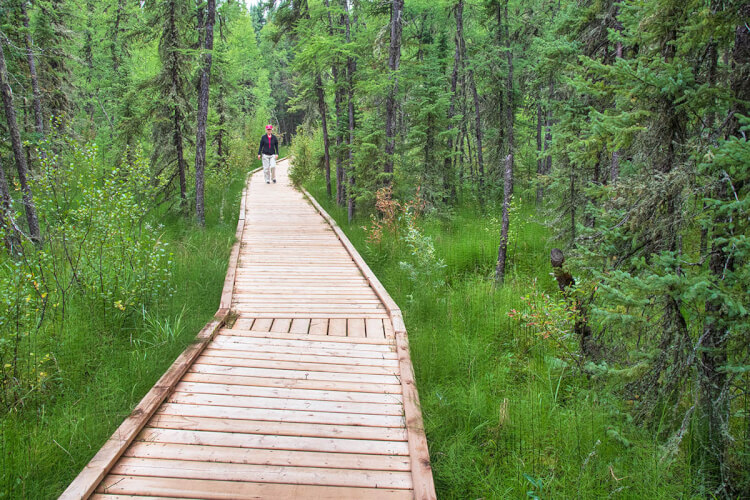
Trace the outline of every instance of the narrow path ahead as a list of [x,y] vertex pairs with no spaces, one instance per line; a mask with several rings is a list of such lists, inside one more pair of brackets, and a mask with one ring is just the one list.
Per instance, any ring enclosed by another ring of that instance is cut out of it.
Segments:
[[[277,167],[278,184],[266,185],[261,171],[253,175],[246,190],[238,233],[242,241],[233,254],[218,320],[205,327],[200,341],[187,350],[61,497],[107,499],[145,497],[233,499],[250,498],[382,499],[435,498],[432,477],[403,323],[397,307],[339,229],[330,225],[326,214],[289,185],[286,160]],[[228,304],[237,316],[227,314]]]

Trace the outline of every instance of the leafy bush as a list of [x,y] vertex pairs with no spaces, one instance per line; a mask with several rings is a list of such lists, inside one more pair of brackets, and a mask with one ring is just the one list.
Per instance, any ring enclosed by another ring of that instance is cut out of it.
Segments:
[[132,162],[113,167],[101,164],[96,145],[84,145],[68,139],[61,153],[48,152],[41,158],[41,169],[32,187],[36,195],[39,217],[43,224],[43,244],[36,246],[22,236],[13,253],[5,253],[0,268],[0,289],[4,291],[0,304],[0,374],[3,407],[8,410],[20,403],[54,376],[55,366],[54,345],[42,332],[62,325],[72,303],[83,304],[106,325],[113,325],[146,306],[171,294],[170,282],[172,255],[159,235],[162,227],[149,222],[148,209],[160,185],[151,180],[148,164],[137,150]]
[[427,285],[434,288],[444,284],[444,270],[446,266],[444,260],[437,257],[433,240],[419,227],[419,220],[426,205],[420,194],[418,187],[414,198],[407,202],[401,202],[393,199],[391,187],[383,187],[376,192],[376,208],[379,216],[371,215],[371,224],[368,230],[368,241],[379,245],[386,241],[396,245],[404,244],[407,250],[408,260],[399,260],[399,266],[414,284]]

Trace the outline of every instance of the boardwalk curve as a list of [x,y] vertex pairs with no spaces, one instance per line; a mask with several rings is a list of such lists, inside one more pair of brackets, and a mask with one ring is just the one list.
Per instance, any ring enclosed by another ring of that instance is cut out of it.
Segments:
[[181,498],[240,499],[246,498],[425,499],[436,498],[404,323],[399,309],[340,229],[310,195],[291,188],[287,173],[288,161],[280,161],[277,168],[278,184],[264,184],[261,172],[251,176],[243,195],[237,233],[238,241],[233,249],[218,313],[176,361],[63,494],[62,499]]

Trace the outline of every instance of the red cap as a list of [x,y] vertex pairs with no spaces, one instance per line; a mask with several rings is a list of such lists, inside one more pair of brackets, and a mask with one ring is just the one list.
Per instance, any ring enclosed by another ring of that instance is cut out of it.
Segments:
[[273,126],[269,124],[270,125],[266,125],[266,130],[272,130],[273,128]]

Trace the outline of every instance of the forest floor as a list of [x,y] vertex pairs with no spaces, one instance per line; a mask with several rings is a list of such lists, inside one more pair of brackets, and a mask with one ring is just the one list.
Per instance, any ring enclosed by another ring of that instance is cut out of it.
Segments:
[[[425,216],[415,224],[420,236],[385,233],[378,244],[372,242],[369,218],[347,223],[346,211],[327,199],[322,179],[309,182],[307,187],[338,222],[403,311],[409,336],[438,497],[446,498],[689,498],[693,485],[684,462],[663,463],[653,429],[644,429],[632,420],[615,388],[574,368],[569,349],[575,351],[575,339],[550,334],[551,327],[541,330],[510,317],[516,311],[528,311],[532,302],[549,316],[538,319],[563,327],[554,317],[560,300],[548,258],[551,244],[548,230],[539,222],[533,203],[517,208],[511,233],[508,274],[504,286],[493,286],[501,207],[489,207],[483,216],[474,206],[460,206],[447,216]],[[434,250],[432,269],[423,253],[429,254],[429,239]]]

